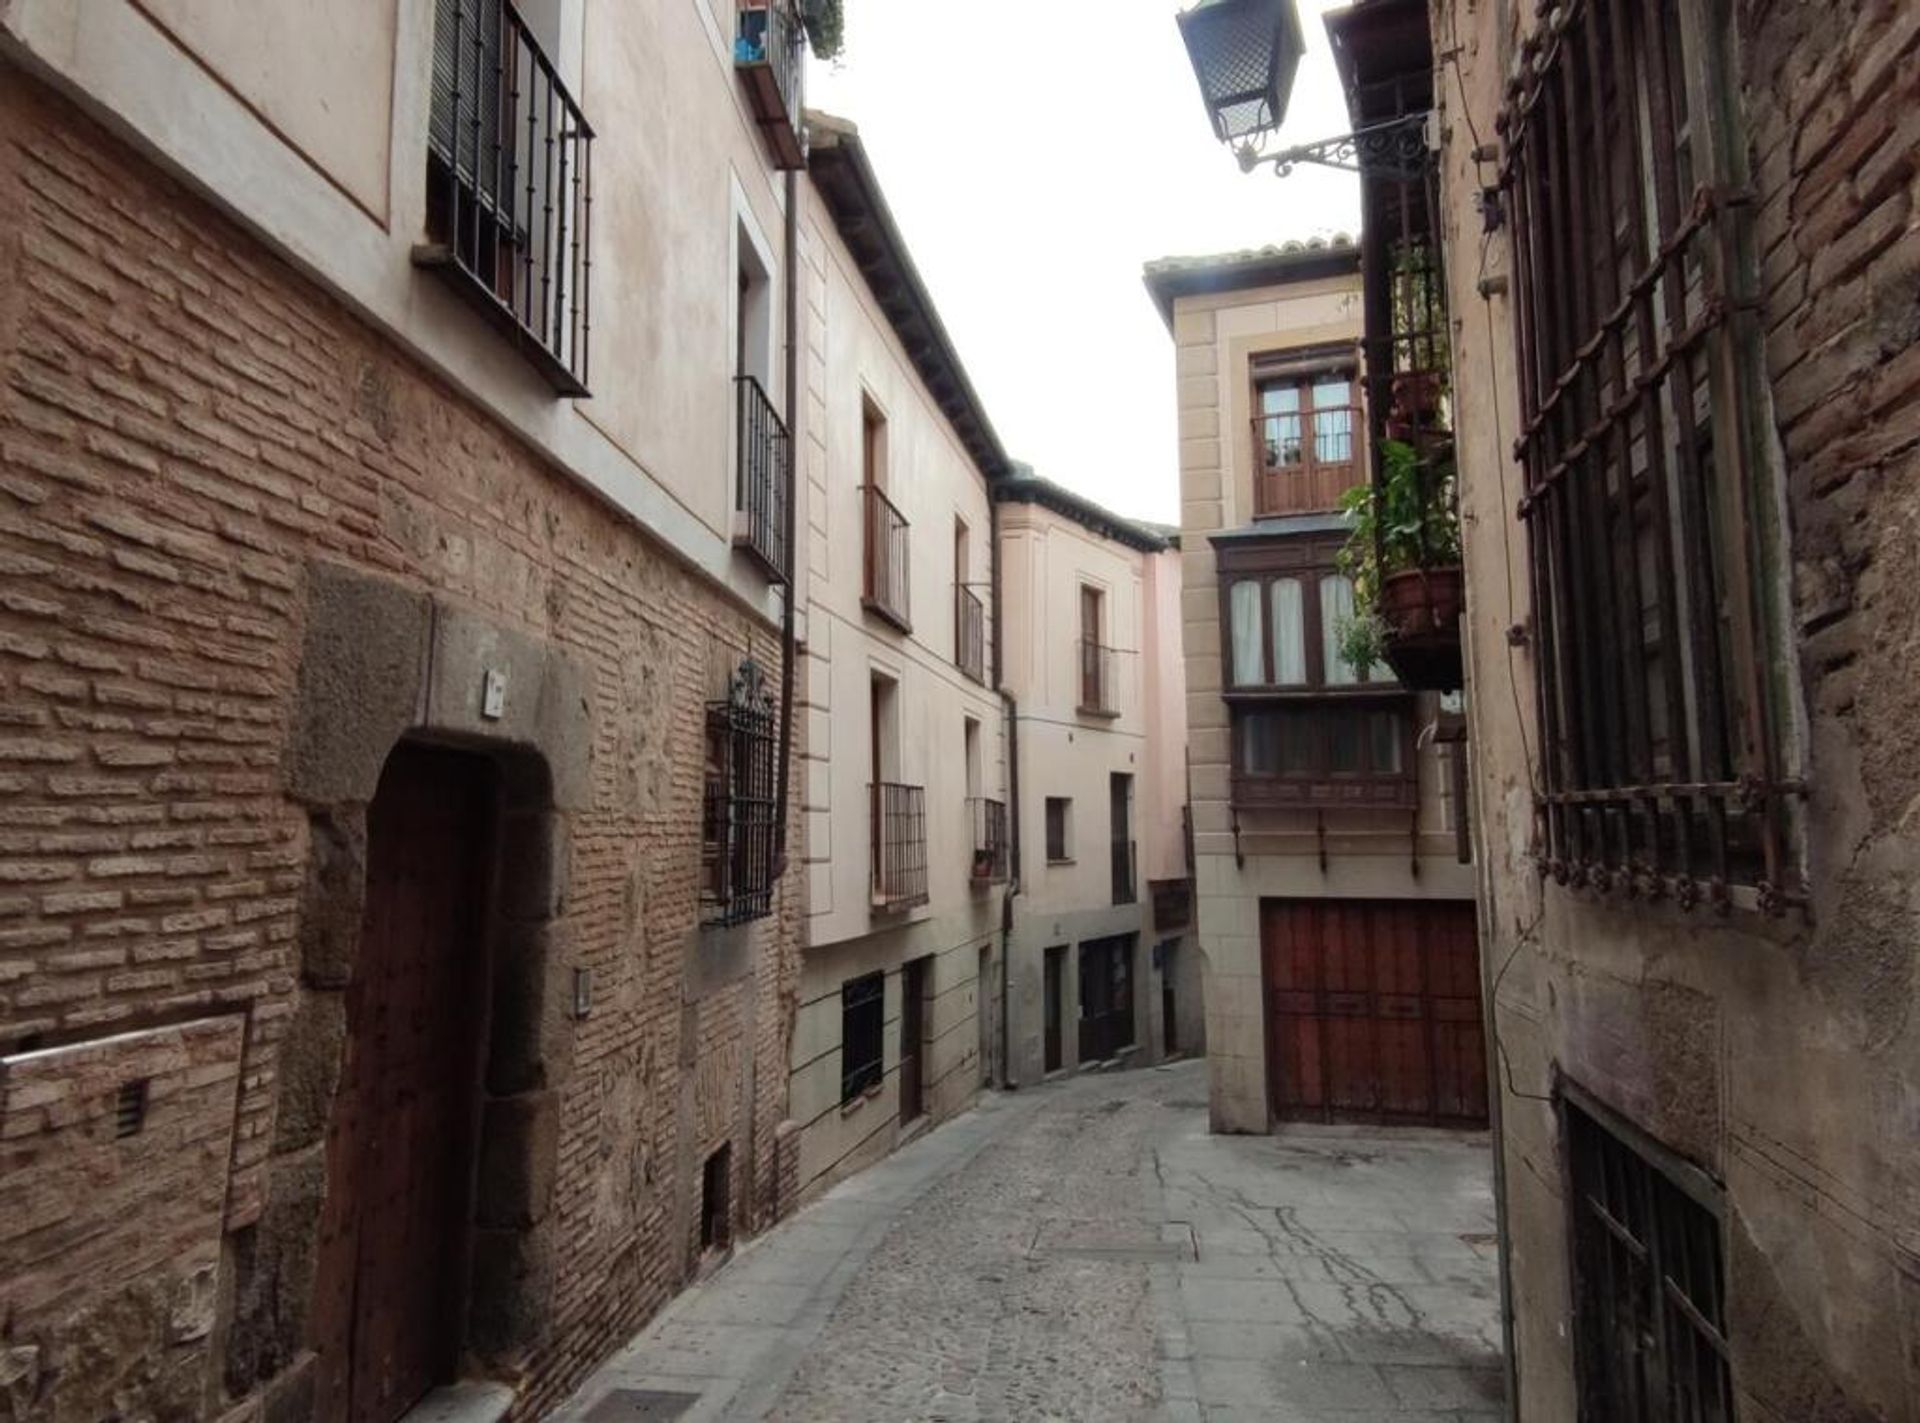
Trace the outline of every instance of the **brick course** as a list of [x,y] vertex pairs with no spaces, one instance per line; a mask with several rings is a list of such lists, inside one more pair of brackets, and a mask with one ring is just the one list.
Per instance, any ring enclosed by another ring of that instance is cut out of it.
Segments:
[[[550,929],[570,963],[594,971],[596,1010],[574,1030],[560,1110],[554,1202],[560,1243],[545,1334],[524,1364],[522,1412],[550,1403],[664,1301],[687,1274],[703,1157],[730,1137],[746,1221],[772,1218],[798,918],[792,893],[757,930],[750,974],[688,1003],[683,965],[696,952],[703,703],[742,655],[778,670],[778,631],[682,568],[638,529],[552,469],[234,225],[33,81],[11,71],[0,89],[0,1053],[183,1016],[239,1013],[247,1023],[225,1211],[229,1233],[258,1223],[269,1186],[280,1050],[299,997],[301,912],[316,827],[282,782],[314,563],[338,564],[424,592],[553,647],[592,676],[591,802],[572,816],[564,912]],[[226,1407],[231,1375],[209,1381],[210,1416]]]

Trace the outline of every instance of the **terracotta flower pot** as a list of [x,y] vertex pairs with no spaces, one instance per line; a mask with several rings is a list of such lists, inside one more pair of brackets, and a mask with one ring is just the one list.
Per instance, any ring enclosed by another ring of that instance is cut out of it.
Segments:
[[1408,570],[1389,575],[1382,581],[1379,612],[1391,633],[1403,637],[1418,637],[1441,633],[1456,632],[1464,603],[1463,570],[1458,566]]

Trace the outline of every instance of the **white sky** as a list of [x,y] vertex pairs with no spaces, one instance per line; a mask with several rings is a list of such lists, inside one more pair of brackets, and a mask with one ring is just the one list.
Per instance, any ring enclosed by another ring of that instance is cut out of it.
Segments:
[[[1358,188],[1350,175],[1308,167],[1277,181],[1268,168],[1246,176],[1212,135],[1174,19],[1179,0],[974,0],[959,6],[916,0],[845,0],[845,51],[835,65],[812,63],[807,102],[856,122],[895,216],[989,415],[1011,455],[1124,515],[1178,522],[1172,341],[1141,281],[1141,263],[1154,257],[1221,252],[1358,229]],[[1278,146],[1339,134],[1350,128],[1320,16],[1346,0],[1297,0],[1308,47]]]

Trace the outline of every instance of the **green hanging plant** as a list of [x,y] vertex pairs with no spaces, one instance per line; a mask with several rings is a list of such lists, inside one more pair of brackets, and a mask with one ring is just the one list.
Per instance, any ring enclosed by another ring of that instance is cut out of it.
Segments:
[[842,0],[799,0],[800,16],[814,54],[820,59],[831,60],[838,57],[844,45]]
[[1425,459],[1411,442],[1387,439],[1381,443],[1382,479],[1379,489],[1365,483],[1346,490],[1340,505],[1349,525],[1349,538],[1336,557],[1337,569],[1353,583],[1353,616],[1337,620],[1334,634],[1341,654],[1352,666],[1367,667],[1381,660],[1388,629],[1378,611],[1382,580],[1395,573],[1457,565],[1461,557],[1459,527],[1454,508],[1454,461],[1451,442],[1437,443]]

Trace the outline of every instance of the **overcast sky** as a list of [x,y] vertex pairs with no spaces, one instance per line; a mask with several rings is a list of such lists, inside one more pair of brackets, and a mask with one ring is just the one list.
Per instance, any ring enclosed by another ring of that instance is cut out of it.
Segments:
[[[1307,167],[1280,181],[1267,170],[1245,176],[1212,136],[1175,23],[1176,0],[974,0],[959,7],[916,0],[845,0],[845,51],[835,65],[812,64],[808,102],[856,122],[912,253],[1005,446],[1045,475],[1129,516],[1176,523],[1178,508],[1171,340],[1139,277],[1149,258],[1233,250],[1358,229],[1358,186],[1348,175]],[[1345,0],[1298,0],[1308,46],[1280,145],[1339,134],[1349,127],[1320,16]]]

